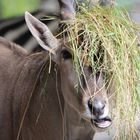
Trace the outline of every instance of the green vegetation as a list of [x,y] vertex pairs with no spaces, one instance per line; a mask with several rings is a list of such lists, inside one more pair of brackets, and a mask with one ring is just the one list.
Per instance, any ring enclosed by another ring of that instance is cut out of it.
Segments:
[[22,14],[26,11],[31,11],[37,9],[39,4],[39,0],[1,0],[0,3],[0,5],[1,9],[0,9],[2,13],[2,17],[11,17],[11,16],[24,15]]
[[113,122],[115,127],[116,133],[114,138],[118,140],[130,140],[137,139],[137,131],[135,125],[136,116],[138,115],[138,110],[140,103],[139,96],[139,92],[136,90],[140,83],[139,79],[140,65],[140,54],[137,45],[137,36],[136,34],[137,28],[131,21],[126,11],[124,10],[113,8],[107,8],[95,7],[97,8],[87,10],[87,8],[81,7],[81,11],[80,14],[77,14],[76,20],[71,23],[67,25],[68,35],[68,40],[70,44],[71,48],[74,52],[73,56],[76,72],[77,70],[78,75],[84,75],[83,70],[83,66],[86,65],[91,66],[94,74],[101,70],[104,74],[105,81],[105,85],[107,89],[109,98],[109,102],[114,102],[111,104],[112,110]]

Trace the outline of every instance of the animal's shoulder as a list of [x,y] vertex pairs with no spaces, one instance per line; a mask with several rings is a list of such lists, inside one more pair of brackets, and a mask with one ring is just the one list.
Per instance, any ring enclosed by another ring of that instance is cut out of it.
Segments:
[[7,69],[11,71],[15,71],[15,69],[22,69],[23,64],[24,66],[24,68],[27,69],[35,69],[39,68],[44,64],[48,62],[49,58],[49,56],[47,52],[40,52],[32,54],[28,54],[26,50],[20,46],[9,41],[8,41],[5,39],[1,37],[0,38],[0,68],[3,68],[3,72],[4,71]]
[[14,54],[12,55],[22,56],[26,56],[28,54],[26,50],[20,46],[16,44],[9,41],[2,37],[0,37],[0,52],[4,55],[8,54],[6,55],[11,55]]

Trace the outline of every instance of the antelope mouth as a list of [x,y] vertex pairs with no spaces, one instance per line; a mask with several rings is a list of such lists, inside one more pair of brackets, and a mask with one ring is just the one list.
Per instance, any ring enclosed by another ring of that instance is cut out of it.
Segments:
[[105,129],[109,127],[112,123],[112,121],[110,117],[106,117],[101,119],[96,119],[92,120],[92,123],[98,128]]

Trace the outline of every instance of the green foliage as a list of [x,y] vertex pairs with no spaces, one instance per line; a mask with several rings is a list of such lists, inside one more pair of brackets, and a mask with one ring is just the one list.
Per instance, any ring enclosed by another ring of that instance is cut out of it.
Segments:
[[24,13],[26,11],[31,11],[37,9],[39,4],[39,0],[1,0],[0,2],[2,14],[2,17],[8,17],[20,15]]

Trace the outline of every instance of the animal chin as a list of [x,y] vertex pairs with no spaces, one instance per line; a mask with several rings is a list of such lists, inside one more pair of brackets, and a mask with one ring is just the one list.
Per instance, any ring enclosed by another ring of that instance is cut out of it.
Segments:
[[108,128],[112,123],[112,121],[110,117],[106,117],[101,119],[96,119],[92,120],[92,122],[97,128],[104,129]]

